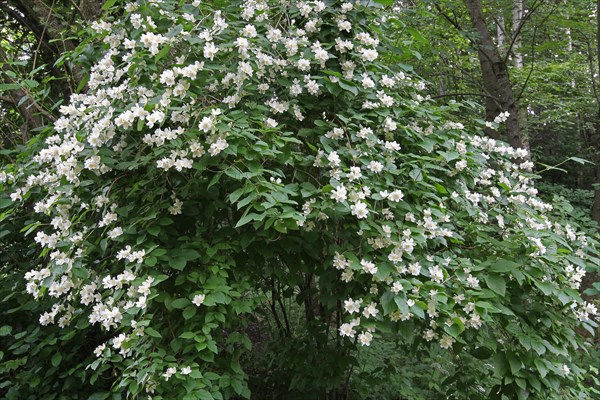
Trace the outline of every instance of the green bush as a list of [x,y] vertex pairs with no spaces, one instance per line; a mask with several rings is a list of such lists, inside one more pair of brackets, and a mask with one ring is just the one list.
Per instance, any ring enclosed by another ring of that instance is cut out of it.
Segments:
[[[359,349],[374,346],[385,337],[397,338],[396,356],[407,361],[413,348],[425,357],[404,379],[421,386],[401,393],[404,397],[439,393],[456,398],[584,398],[586,370],[572,359],[583,343],[578,328],[594,331],[596,306],[581,299],[577,289],[585,267],[598,268],[593,240],[549,214],[551,206],[537,198],[531,163],[523,160],[527,153],[487,138],[448,117],[448,110],[433,107],[424,96],[425,83],[410,73],[389,34],[402,23],[376,6],[335,2],[223,1],[186,3],[171,0],[155,0],[118,6],[114,0],[105,4],[113,16],[93,24],[94,36],[74,54],[91,57],[99,46],[104,51],[90,71],[87,92],[74,96],[44,139],[43,148],[3,172],[1,231],[8,229],[16,251],[34,252],[22,263],[4,262],[4,274],[19,283],[9,290],[22,299],[24,286],[30,298],[18,314],[27,324],[4,329],[3,385],[14,393],[28,393],[28,376],[38,376],[39,393],[77,392],[97,398],[150,396],[154,398],[211,399],[250,397],[249,382],[257,393],[276,398],[348,398],[352,375],[361,365]],[[381,379],[390,372],[367,366],[354,379]],[[446,378],[439,386],[423,380],[427,366]],[[251,333],[265,324],[267,313],[275,328],[264,338]],[[355,384],[357,396],[368,398],[364,385]],[[250,350],[264,348],[262,361]],[[42,327],[30,329],[32,319],[38,319]],[[12,270],[25,275],[25,285]],[[24,238],[12,235],[23,227]]]

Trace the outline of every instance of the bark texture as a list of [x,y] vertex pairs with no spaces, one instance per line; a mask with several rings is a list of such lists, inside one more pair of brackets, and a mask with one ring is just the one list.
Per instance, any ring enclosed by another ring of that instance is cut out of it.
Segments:
[[512,46],[512,53],[514,66],[519,69],[523,67],[523,57],[521,51],[522,43],[520,31],[521,26],[523,19],[524,11],[523,0],[514,0],[513,5],[513,16],[511,34],[513,43]]
[[499,53],[498,48],[488,30],[480,0],[464,0],[471,19],[473,29],[477,35],[478,57],[482,73],[484,89],[489,96],[485,100],[486,114],[486,120],[491,121],[501,112],[508,111],[510,115],[506,122],[506,137],[501,137],[499,133],[492,129],[487,129],[486,133],[493,138],[506,140],[511,146],[519,148],[527,147],[523,137],[519,120],[519,111],[513,93],[507,65]]

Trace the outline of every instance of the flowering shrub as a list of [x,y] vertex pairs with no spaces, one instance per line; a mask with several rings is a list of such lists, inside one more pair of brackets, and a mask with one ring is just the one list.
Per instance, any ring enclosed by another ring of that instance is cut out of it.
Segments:
[[[39,324],[105,333],[94,345],[92,370],[102,373],[112,369],[119,371],[112,391],[163,398],[217,399],[251,395],[239,359],[252,346],[245,332],[260,299],[252,292],[275,280],[305,307],[307,323],[315,327],[315,347],[332,345],[347,349],[370,345],[384,332],[412,338],[456,353],[469,352],[481,359],[495,358],[497,387],[481,389],[490,394],[549,393],[559,389],[561,378],[580,379],[584,371],[571,364],[569,353],[579,347],[575,327],[593,330],[596,305],[583,301],[577,292],[587,264],[598,265],[590,241],[573,226],[553,220],[548,213],[553,207],[537,198],[527,152],[484,137],[443,116],[424,96],[425,83],[410,73],[410,67],[389,65],[395,50],[387,34],[402,24],[380,9],[359,3],[266,1],[218,2],[152,0],[126,4],[115,18],[94,23],[95,38],[102,41],[105,51],[90,71],[87,92],[72,96],[40,151],[30,158],[30,170],[13,168],[0,176],[11,194],[4,208],[31,205],[38,221],[27,227],[39,249],[39,265],[25,274],[27,292],[47,308],[39,317]],[[486,125],[497,127],[506,116],[501,115]],[[342,384],[343,372],[330,387]]]

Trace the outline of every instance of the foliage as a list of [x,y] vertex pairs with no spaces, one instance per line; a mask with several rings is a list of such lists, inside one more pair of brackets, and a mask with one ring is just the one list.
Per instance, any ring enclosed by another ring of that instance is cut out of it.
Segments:
[[[425,85],[405,62],[413,54],[388,34],[405,25],[398,18],[368,3],[251,1],[240,2],[151,0],[121,6],[114,1],[106,2],[107,18],[92,25],[92,39],[74,52],[79,58],[95,58],[85,93],[73,95],[50,131],[31,142],[18,163],[8,165],[2,175],[0,231],[9,239],[1,254],[22,253],[26,284],[19,279],[12,261],[2,261],[2,278],[15,280],[7,300],[24,303],[7,314],[20,313],[3,332],[2,384],[10,394],[60,393],[76,398],[139,397],[197,399],[250,398],[249,383],[258,382],[276,398],[344,398],[352,371],[362,364],[356,353],[386,337],[397,338],[396,352],[404,359],[423,353],[423,364],[441,354],[450,361],[441,365],[442,384],[429,389],[453,398],[586,398],[586,368],[573,360],[583,343],[579,329],[594,331],[596,306],[583,300],[577,290],[586,268],[598,268],[594,242],[574,226],[550,215],[551,206],[538,198],[527,152],[479,135],[484,123],[450,120],[451,109],[436,107],[426,99]],[[250,349],[264,345],[252,330],[264,323],[267,314],[276,327],[265,348],[265,380],[247,377],[253,366]],[[356,376],[386,376],[368,366]],[[30,360],[39,353],[51,367]],[[32,330],[32,314],[38,315],[41,326]],[[44,389],[27,389],[29,377]],[[406,43],[419,37],[411,31]],[[79,392],[75,380],[87,389]],[[355,392],[366,397],[359,384]]]

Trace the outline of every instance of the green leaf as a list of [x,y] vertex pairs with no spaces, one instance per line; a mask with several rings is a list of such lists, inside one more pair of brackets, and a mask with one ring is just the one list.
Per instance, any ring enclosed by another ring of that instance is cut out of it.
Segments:
[[395,296],[394,299],[395,302],[398,307],[399,311],[404,314],[408,314],[410,311],[405,297]]
[[152,256],[148,257],[147,256],[144,260],[144,265],[151,266],[151,267],[156,265],[157,261],[157,258]]
[[349,81],[343,80],[345,79],[340,79],[338,83],[341,88],[354,94],[355,96],[358,95],[358,90],[356,86]]
[[585,164],[589,163],[593,164],[593,162],[577,157],[569,157],[568,160],[577,162],[577,163],[581,164]]
[[464,323],[458,318],[453,318],[453,323],[450,327],[446,327],[445,329],[451,336],[456,337],[460,335],[465,329]]
[[153,236],[158,236],[161,230],[160,226],[155,226],[157,225],[153,226],[152,226],[147,229],[147,232]]
[[494,372],[494,376],[498,378],[503,378],[508,370],[508,366],[504,353],[496,353],[493,358]]
[[502,259],[500,259],[492,264],[490,267],[491,270],[495,272],[508,272],[513,270],[519,267],[521,265],[513,261]]
[[521,369],[522,367],[522,363],[520,360],[514,353],[510,352],[509,354],[508,352],[508,360],[511,371],[513,375],[517,374]]
[[9,325],[5,325],[1,327],[0,328],[0,337],[9,336],[12,331],[13,327]]
[[9,207],[10,206],[14,203],[13,202],[10,198],[6,197],[7,198],[0,198],[0,209]]
[[235,228],[238,228],[250,222],[255,220],[260,217],[258,214],[254,213],[250,213],[246,215],[245,215],[241,218],[240,219],[235,226]]
[[59,365],[62,359],[62,355],[59,351],[52,356],[51,361],[52,366],[56,367],[57,366]]
[[443,194],[447,194],[449,193],[445,187],[438,183],[434,183],[435,186],[439,193]]
[[477,358],[482,360],[490,358],[492,356],[493,352],[492,350],[486,347],[480,347],[475,349],[470,353]]
[[178,257],[183,258],[188,261],[191,261],[200,258],[201,256],[199,252],[193,249],[182,249],[172,252]]
[[144,329],[144,333],[151,337],[160,338],[162,337],[160,333],[154,329],[150,327],[145,327]]
[[197,311],[197,307],[193,305],[189,305],[191,306],[186,307],[184,311],[183,312],[183,318],[187,320],[191,318],[195,315]]
[[485,281],[489,289],[490,289],[501,296],[504,296],[506,291],[506,283],[504,279],[504,278],[499,275],[493,274],[491,274],[485,277]]
[[15,90],[20,89],[20,85],[16,83],[8,83],[10,84],[4,83],[0,83],[0,92],[8,91],[11,90]]
[[155,57],[155,63],[158,63],[158,61],[165,57],[169,52],[171,48],[171,46],[167,44],[167,45],[164,46]]
[[242,381],[236,380],[232,380],[231,385],[234,390],[238,395],[242,393],[245,386],[244,385]]
[[88,397],[88,400],[105,400],[109,398],[110,397],[110,393],[108,392],[97,392]]
[[195,333],[190,331],[185,331],[187,332],[182,333],[179,337],[183,339],[191,339],[195,337],[196,337],[196,335]]
[[[429,44],[428,40],[419,32],[413,28],[408,27],[407,30],[416,41],[420,43],[425,45]],[[393,0],[386,1],[384,0],[378,1],[380,0],[374,0],[377,2],[385,5],[389,5],[393,4]],[[384,4],[384,2],[388,3],[390,4]]]
[[22,82],[28,87],[31,88],[37,88],[35,87],[39,86],[39,82],[29,79],[27,79]]
[[534,360],[534,364],[539,373],[541,378],[544,379],[548,372],[548,369],[546,365],[546,361],[540,358],[535,358]]
[[414,168],[416,169],[411,170],[409,174],[410,177],[414,180],[418,182],[423,180],[423,174],[421,169],[418,168]]
[[384,315],[388,315],[389,314],[397,309],[396,305],[394,301],[395,296],[393,292],[388,291],[381,297],[381,301],[380,301],[382,306]]
[[185,298],[181,298],[174,300],[171,304],[171,305],[173,308],[182,309],[186,307],[191,304],[190,300],[189,300]]
[[187,263],[187,260],[183,258],[173,258],[169,260],[169,266],[177,270],[182,271],[185,267]]
[[105,11],[111,8],[116,2],[116,0],[106,0],[104,4],[103,4],[101,8],[104,12]]
[[548,296],[552,295],[555,291],[554,287],[551,282],[540,282],[536,281],[535,284],[546,296]]
[[245,187],[243,188],[238,189],[229,195],[229,201],[232,203],[236,203],[239,198],[246,192],[246,188]]
[[214,400],[214,398],[211,393],[203,389],[199,389],[194,392],[196,393],[198,397],[194,396],[193,398],[196,399],[196,398],[200,400]]

